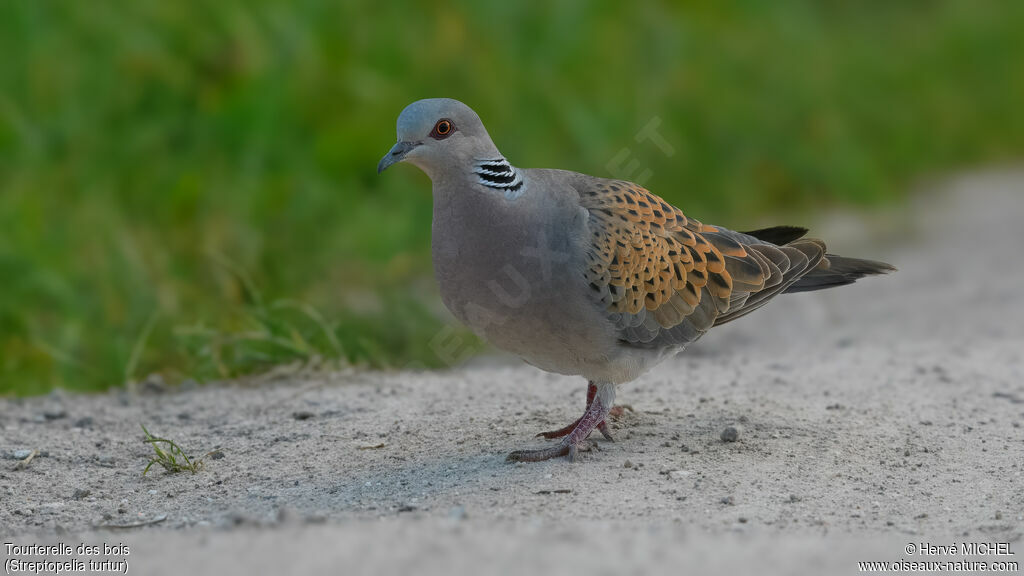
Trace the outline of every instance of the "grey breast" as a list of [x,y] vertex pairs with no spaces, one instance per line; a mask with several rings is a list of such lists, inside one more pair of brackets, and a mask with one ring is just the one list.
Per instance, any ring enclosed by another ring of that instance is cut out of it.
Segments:
[[432,254],[443,301],[452,313],[488,341],[542,368],[562,373],[579,373],[578,364],[607,354],[615,340],[607,315],[588,294],[582,273],[583,249],[580,243],[586,232],[586,211],[578,205],[574,188],[559,180],[559,171],[520,170],[524,183],[512,195],[477,184],[442,182],[435,185]]

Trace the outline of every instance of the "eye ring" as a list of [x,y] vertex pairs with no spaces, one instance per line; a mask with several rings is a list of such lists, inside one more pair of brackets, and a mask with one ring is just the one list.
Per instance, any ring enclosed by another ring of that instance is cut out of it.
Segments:
[[433,138],[439,140],[444,139],[451,135],[456,129],[452,121],[446,118],[443,118],[436,123],[430,135]]

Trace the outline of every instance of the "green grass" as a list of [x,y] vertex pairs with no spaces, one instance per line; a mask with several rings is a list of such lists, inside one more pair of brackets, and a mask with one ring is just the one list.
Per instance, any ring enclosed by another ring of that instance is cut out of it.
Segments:
[[[394,141],[394,121],[401,108],[417,98],[444,95],[462,99],[481,114],[502,151],[518,166],[566,168],[609,176],[608,161],[624,148],[653,175],[645,184],[700,219],[751,225],[755,213],[890,201],[922,174],[1020,158],[1024,149],[1024,56],[1024,2],[946,0],[906,2],[697,2],[685,9],[657,3],[559,2],[530,5],[514,2],[260,2],[15,0],[0,3],[0,394],[34,394],[59,386],[80,390],[101,390],[158,372],[173,380],[223,378],[314,358],[379,366],[443,365],[430,344],[441,324],[429,274],[430,197],[427,177],[406,166],[377,178],[375,163]],[[633,136],[655,115],[664,121],[659,132],[677,149],[671,158]]]
[[144,434],[144,442],[150,445],[154,450],[154,454],[148,462],[142,473],[144,477],[153,465],[160,465],[166,472],[173,473],[188,471],[195,475],[202,467],[204,458],[213,452],[207,454],[199,458],[190,458],[180,446],[172,440],[155,436],[148,431],[145,426],[140,424]]

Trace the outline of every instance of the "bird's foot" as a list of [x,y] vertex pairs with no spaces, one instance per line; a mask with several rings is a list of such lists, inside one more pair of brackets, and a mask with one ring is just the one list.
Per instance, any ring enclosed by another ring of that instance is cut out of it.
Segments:
[[[571,424],[557,430],[538,433],[535,437],[542,437],[549,439],[561,438],[569,434],[578,426],[582,419],[581,417]],[[614,438],[611,434],[606,420],[604,420],[595,427],[604,437],[607,441],[614,442]],[[613,407],[613,411],[621,407]],[[621,414],[621,409],[619,413]]]
[[548,448],[529,450],[518,450],[509,454],[506,459],[507,462],[538,462],[554,458],[565,456],[571,462],[575,462],[579,452],[587,452],[593,449],[597,449],[597,445],[588,441],[584,441],[578,444],[573,444],[563,441],[556,445]]
[[[541,449],[516,451],[509,454],[506,460],[510,462],[536,462],[566,455],[570,461],[575,461],[580,450],[587,450],[586,440],[596,427],[608,440],[613,441],[607,427],[606,418],[609,414],[610,410],[606,408],[601,398],[588,392],[588,405],[586,411],[582,417],[570,426],[571,430],[563,434],[548,437],[562,437],[561,441],[557,445]],[[554,433],[562,433],[561,429]]]
[[[549,439],[561,438],[569,434],[579,425],[583,418],[583,416],[572,423],[560,429],[537,434],[537,437],[543,437]],[[609,411],[607,415],[616,421],[624,414],[626,410],[633,411],[632,407],[628,405],[613,406]],[[611,434],[608,426],[607,419],[600,422],[596,427],[601,434],[610,442],[614,442],[614,438]],[[592,381],[588,386],[586,406],[589,409],[596,395],[597,387]]]

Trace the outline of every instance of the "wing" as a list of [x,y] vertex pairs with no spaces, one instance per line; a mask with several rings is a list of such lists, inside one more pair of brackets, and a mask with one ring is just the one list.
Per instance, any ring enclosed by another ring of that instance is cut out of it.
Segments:
[[758,308],[822,262],[825,251],[824,243],[811,239],[798,239],[785,246],[779,246],[750,235],[700,223],[645,189],[629,182],[594,179],[580,193],[581,204],[589,211],[589,237],[586,276],[597,300],[604,306],[619,330],[620,339],[629,345],[647,348],[686,345],[696,340],[714,325],[725,323]]

